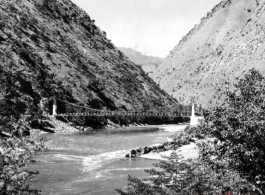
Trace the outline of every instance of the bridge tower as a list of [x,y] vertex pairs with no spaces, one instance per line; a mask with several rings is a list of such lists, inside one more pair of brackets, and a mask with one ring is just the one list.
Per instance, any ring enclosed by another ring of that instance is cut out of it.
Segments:
[[202,121],[203,117],[199,116],[197,116],[196,117],[195,112],[194,97],[192,100],[192,111],[190,119],[190,126],[195,126],[199,125],[201,119]]
[[193,101],[192,103],[192,112],[191,117],[195,117],[195,106]]
[[53,106],[52,115],[53,117],[57,116],[57,104],[56,99],[54,96],[53,102]]

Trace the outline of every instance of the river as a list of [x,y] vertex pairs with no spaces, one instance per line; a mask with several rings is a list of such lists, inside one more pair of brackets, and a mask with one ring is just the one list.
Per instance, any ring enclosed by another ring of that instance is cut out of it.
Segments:
[[140,178],[148,176],[144,171],[144,169],[152,168],[156,161],[140,158],[128,159],[124,156],[132,149],[162,143],[178,129],[184,126],[170,126],[156,127],[137,127],[97,130],[87,132],[83,132],[58,134],[46,134],[45,137],[51,139],[48,143],[48,151],[39,153],[35,157],[37,164],[28,167],[32,170],[37,170],[41,173],[30,182],[31,187],[43,190],[41,194],[48,195],[113,195],[118,193],[114,189],[126,187],[128,174]]

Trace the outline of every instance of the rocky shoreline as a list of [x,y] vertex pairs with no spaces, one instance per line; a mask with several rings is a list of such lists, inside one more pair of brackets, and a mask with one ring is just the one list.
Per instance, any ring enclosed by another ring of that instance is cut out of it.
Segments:
[[181,152],[184,148],[184,150],[188,150],[190,151],[192,155],[190,156],[191,158],[199,156],[198,155],[198,149],[196,145],[197,141],[204,138],[200,135],[194,134],[189,134],[184,131],[187,131],[190,127],[188,126],[184,129],[180,129],[182,130],[177,131],[175,135],[171,137],[166,141],[162,144],[150,146],[141,147],[141,148],[132,149],[129,153],[124,156],[127,158],[131,158],[142,157],[152,159],[163,159],[162,156],[168,156],[174,151],[180,152],[184,157],[185,159],[185,152]]

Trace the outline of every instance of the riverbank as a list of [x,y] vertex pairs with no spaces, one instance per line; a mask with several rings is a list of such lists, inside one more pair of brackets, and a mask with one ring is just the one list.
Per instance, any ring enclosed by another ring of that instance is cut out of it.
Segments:
[[[109,129],[118,128],[135,127],[157,127],[164,130],[168,132],[174,132],[178,131],[178,128],[182,129],[180,128],[184,127],[184,128],[189,124],[181,123],[184,125],[180,125],[180,123],[175,124],[159,124],[161,125],[153,124],[154,125],[150,124],[139,123],[133,122],[127,125],[120,125],[113,122],[109,120],[107,120],[108,122],[108,124],[104,126],[103,130],[104,129]],[[179,126],[176,126],[177,125]]]
[[163,144],[159,145],[155,145],[147,146],[143,148],[139,148],[134,150],[131,150],[130,154],[127,154],[126,157],[137,157],[149,159],[154,160],[166,160],[170,156],[172,152],[176,152],[183,160],[191,159],[195,159],[199,157],[199,151],[197,145],[196,147],[196,142],[198,139],[193,136],[189,136],[184,134],[182,138],[181,135],[183,131],[190,125],[180,125],[176,126],[172,125],[169,126],[165,125],[163,126],[158,126],[158,128],[162,129],[165,131],[173,133],[178,133],[179,135],[178,139],[170,137],[171,138],[167,138]]
[[168,158],[170,156],[172,152],[176,152],[179,156],[183,158],[183,160],[194,159],[198,158],[199,157],[199,153],[198,149],[196,145],[196,143],[190,143],[190,144],[182,146],[179,148],[175,150],[170,150],[162,152],[157,152],[159,153],[154,152],[150,152],[150,153],[139,156],[141,158],[149,159],[154,160],[167,160],[167,156]]
[[[93,130],[97,130],[95,129],[94,129],[89,126],[84,126],[76,125],[65,118],[64,117],[62,118],[61,116],[60,120],[57,118],[49,117],[49,121],[51,126],[53,126],[53,128],[49,127],[49,131],[45,131],[40,129],[31,129],[31,135],[39,135],[49,133],[67,133],[84,132]],[[124,125],[119,125],[109,120],[108,119],[108,124],[103,127],[102,129],[111,130],[111,129],[124,128],[135,128],[133,127],[139,128],[152,127],[156,127],[161,130],[163,130],[169,132],[175,132],[180,130],[178,129],[183,129],[188,125],[186,124],[181,125],[177,124],[173,124],[153,125],[137,123],[134,122],[126,126]]]
[[157,127],[167,132],[175,133],[183,130],[190,125],[188,124],[179,124],[177,125],[158,125]]

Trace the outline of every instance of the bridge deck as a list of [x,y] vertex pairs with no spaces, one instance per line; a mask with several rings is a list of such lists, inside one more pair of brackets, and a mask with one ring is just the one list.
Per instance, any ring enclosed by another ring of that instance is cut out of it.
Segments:
[[144,116],[151,117],[155,116],[162,117],[190,117],[191,115],[186,113],[184,114],[179,114],[161,113],[149,113],[131,112],[113,112],[91,113],[87,112],[89,113],[58,113],[57,116]]

